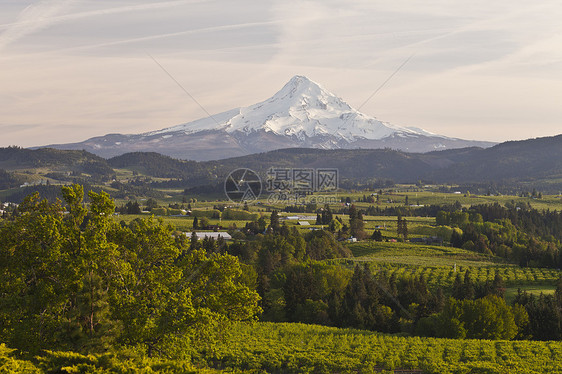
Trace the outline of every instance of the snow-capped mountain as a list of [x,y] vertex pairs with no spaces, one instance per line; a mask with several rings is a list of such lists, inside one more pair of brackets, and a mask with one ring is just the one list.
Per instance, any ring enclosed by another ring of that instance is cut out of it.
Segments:
[[295,76],[277,93],[265,101],[246,107],[231,110],[192,122],[160,130],[137,135],[112,134],[87,140],[80,143],[51,146],[62,149],[84,149],[104,157],[110,157],[133,151],[152,151],[178,158],[200,160],[218,159],[283,148],[305,147],[320,148],[381,148],[386,147],[413,152],[422,152],[471,146],[489,147],[494,143],[462,140],[433,134],[419,128],[395,126],[357,111],[341,99],[304,76]]

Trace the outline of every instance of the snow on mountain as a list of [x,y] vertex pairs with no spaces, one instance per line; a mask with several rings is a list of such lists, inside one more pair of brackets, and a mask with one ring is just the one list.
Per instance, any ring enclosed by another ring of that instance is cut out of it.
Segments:
[[250,106],[228,111],[189,123],[146,134],[155,135],[173,132],[183,132],[187,134],[207,130],[225,130],[229,133],[239,131],[247,134],[261,130],[279,135],[294,136],[301,140],[307,137],[324,136],[332,136],[344,139],[349,142],[359,139],[381,139],[394,134],[407,135],[424,135],[429,134],[421,129],[399,127],[381,121],[357,111],[340,98],[329,92],[316,83],[303,76],[294,76],[280,91],[270,98],[264,101]]
[[156,131],[131,135],[113,134],[91,138],[79,143],[52,145],[48,146],[59,149],[84,149],[103,157],[111,157],[130,152],[156,152],[176,158],[202,161],[222,159],[285,148],[321,148],[325,149],[352,148],[374,149],[379,148],[388,148],[411,152],[426,152],[445,149],[469,147],[490,147],[495,143],[457,139],[430,133],[424,130],[412,127],[400,127],[381,121],[360,112],[316,83],[303,76],[295,76],[278,92],[267,100],[250,106],[227,111],[184,124]]

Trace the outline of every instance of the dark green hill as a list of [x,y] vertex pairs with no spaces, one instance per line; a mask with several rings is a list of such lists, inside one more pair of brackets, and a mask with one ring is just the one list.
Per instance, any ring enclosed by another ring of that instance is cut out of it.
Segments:
[[215,170],[224,172],[233,170],[240,167],[247,167],[260,173],[265,174],[270,167],[303,168],[338,168],[343,179],[366,179],[375,178],[392,179],[397,182],[404,182],[415,181],[436,168],[422,158],[420,154],[411,154],[388,149],[366,150],[347,150],[343,149],[333,150],[307,149],[283,149],[269,152],[223,160],[204,163],[215,168]]
[[169,178],[184,178],[193,170],[202,168],[194,161],[188,161],[175,159],[155,152],[134,152],[110,158],[107,163],[114,168],[120,168],[134,170],[144,174],[156,177]]
[[46,169],[55,177],[64,175],[71,177],[78,175],[93,176],[92,182],[114,175],[113,168],[133,170],[148,176],[175,179],[169,186],[187,188],[220,184],[231,171],[240,168],[250,168],[265,177],[269,168],[339,168],[340,179],[349,182],[348,186],[363,185],[382,180],[391,180],[397,183],[412,183],[422,180],[444,183],[470,184],[475,183],[514,185],[520,183],[531,184],[556,191],[562,187],[562,135],[550,137],[508,142],[485,149],[475,147],[423,153],[408,153],[387,149],[340,149],[332,150],[292,148],[215,161],[200,162],[180,160],[156,153],[135,152],[105,160],[86,151],[66,151],[51,149],[28,150],[16,147],[0,148],[0,168],[12,174],[2,174],[12,179],[14,171],[25,169]]
[[[249,168],[264,176],[269,168],[339,168],[341,178],[351,180],[384,179],[391,179],[397,182],[407,182],[420,179],[437,168],[421,158],[419,154],[410,154],[387,149],[377,150],[347,150],[343,149],[333,150],[305,149],[292,148],[215,161],[199,162],[177,160],[154,153],[130,153],[110,159],[108,163],[114,167],[134,170],[156,177],[181,178],[191,182],[207,183],[211,184],[224,179],[230,172],[238,168]],[[430,161],[436,157],[426,156]]]
[[422,179],[445,183],[511,183],[541,181],[562,177],[562,135],[557,136],[504,143],[485,149],[475,147],[432,152],[423,154],[409,153],[387,149],[378,149],[374,150],[360,149],[348,150],[344,149],[330,150],[291,148],[215,161],[200,162],[176,160],[169,157],[153,153],[131,153],[108,160],[111,166],[132,169],[154,176],[186,179],[190,187],[199,184],[211,184],[219,182],[231,171],[238,168],[249,168],[263,175],[272,167],[303,168],[339,168],[341,179],[356,181],[371,181],[377,179],[390,179],[398,183],[412,183]]
[[138,172],[152,177],[180,179],[184,181],[189,187],[211,183],[217,176],[213,171],[213,167],[203,162],[180,160],[153,152],[133,152],[112,158],[108,160],[108,164],[112,167],[118,169],[126,169]]
[[478,182],[516,182],[562,178],[562,135],[540,138],[518,141],[513,141],[502,143],[490,148],[469,152],[456,159],[455,163],[433,174],[435,179],[442,182],[452,181],[457,183]]
[[0,168],[8,171],[12,171],[26,169],[46,169],[53,173],[65,173],[80,174],[84,173],[96,178],[107,177],[114,173],[113,169],[108,165],[106,160],[102,158],[85,151],[69,151],[46,148],[33,150],[16,147],[8,147],[6,148],[0,148]]

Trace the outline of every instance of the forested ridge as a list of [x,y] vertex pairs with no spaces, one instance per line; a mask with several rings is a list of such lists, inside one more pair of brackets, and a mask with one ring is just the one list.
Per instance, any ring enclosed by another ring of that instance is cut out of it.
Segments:
[[[10,172],[32,168],[40,169],[43,177],[65,182],[88,183],[108,182],[114,179],[116,169],[126,169],[150,178],[165,178],[169,180],[145,181],[145,188],[175,188],[208,190],[221,183],[232,170],[242,167],[250,168],[264,176],[270,167],[301,168],[339,168],[342,187],[350,189],[359,187],[378,188],[390,183],[416,183],[421,180],[431,183],[457,183],[472,189],[488,189],[504,193],[523,190],[531,184],[542,191],[559,192],[562,173],[562,135],[557,136],[503,143],[487,149],[473,148],[457,149],[424,153],[409,153],[388,149],[337,149],[331,150],[294,148],[213,161],[199,162],[175,159],[152,152],[133,152],[106,160],[85,151],[67,151],[44,148],[33,150],[14,147],[0,148],[0,168]],[[19,184],[14,182],[9,185],[16,188]]]

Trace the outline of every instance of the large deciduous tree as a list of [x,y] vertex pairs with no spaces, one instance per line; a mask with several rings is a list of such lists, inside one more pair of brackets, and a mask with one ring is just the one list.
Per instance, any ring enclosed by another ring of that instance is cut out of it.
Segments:
[[116,205],[106,193],[89,192],[89,206],[83,202],[84,194],[81,185],[62,187],[63,202],[48,203],[36,194],[28,197],[20,206],[21,215],[0,228],[0,339],[13,347],[32,352],[42,349],[72,350],[84,352],[103,351],[119,343],[141,347],[150,355],[186,352],[186,346],[202,341],[201,336],[211,337],[212,326],[233,320],[251,319],[260,310],[258,306],[259,296],[245,285],[238,259],[228,255],[189,249],[173,237],[173,228],[151,218],[138,219],[127,225],[116,224],[112,217]]

